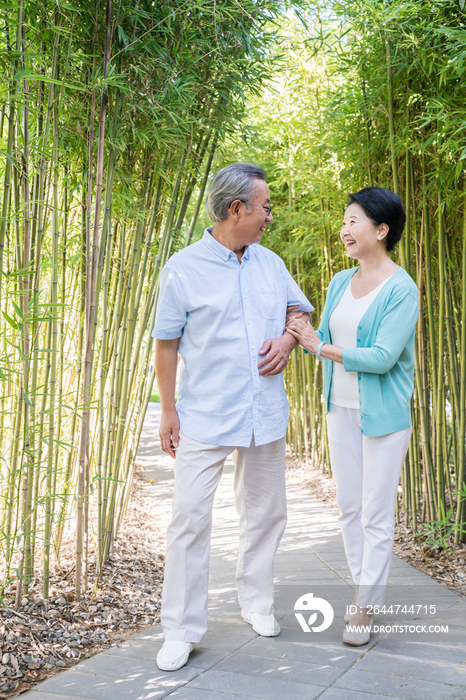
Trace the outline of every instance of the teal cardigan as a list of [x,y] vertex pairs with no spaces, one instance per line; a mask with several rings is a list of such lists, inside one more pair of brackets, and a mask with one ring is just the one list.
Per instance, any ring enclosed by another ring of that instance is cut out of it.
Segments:
[[[345,371],[358,372],[359,397],[361,420],[361,432],[367,436],[379,436],[405,429],[411,426],[410,402],[414,388],[414,350],[415,328],[419,313],[417,286],[405,270],[400,268],[388,281],[363,315],[358,327],[357,348],[343,348],[342,358]],[[320,325],[317,332],[323,342],[332,344],[329,328],[329,320],[358,267],[337,273],[330,282]],[[323,388],[327,411],[329,410],[333,367],[333,361],[323,359]]]

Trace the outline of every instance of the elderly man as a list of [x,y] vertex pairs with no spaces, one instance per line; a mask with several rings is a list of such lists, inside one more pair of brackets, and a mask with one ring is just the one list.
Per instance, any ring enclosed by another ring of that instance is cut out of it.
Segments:
[[[206,212],[213,223],[201,240],[173,255],[163,269],[154,332],[156,343],[156,370],[162,413],[159,433],[162,449],[175,458],[175,487],[172,518],[168,531],[161,618],[166,640],[156,659],[160,670],[176,670],[185,664],[194,643],[203,641],[207,627],[208,578],[213,499],[226,458],[235,451],[234,492],[241,527],[236,582],[243,619],[260,635],[277,636],[281,630],[273,615],[273,560],[286,523],[285,478],[285,435],[288,419],[288,404],[281,374],[297,341],[284,330],[287,306],[310,314],[313,309],[276,254],[258,244],[272,219],[269,190],[263,169],[252,164],[240,163],[225,167],[213,177],[206,200]],[[178,350],[185,362],[175,405],[175,386]]]

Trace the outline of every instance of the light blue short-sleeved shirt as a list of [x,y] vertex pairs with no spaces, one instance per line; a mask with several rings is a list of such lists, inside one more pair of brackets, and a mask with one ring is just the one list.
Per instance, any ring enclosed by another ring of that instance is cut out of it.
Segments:
[[177,407],[181,432],[202,443],[239,447],[249,447],[253,435],[257,446],[284,437],[288,421],[288,403],[284,387],[283,374],[267,377],[259,375],[258,364],[261,359],[259,351],[267,339],[281,337],[284,331],[287,306],[298,305],[299,310],[310,312],[314,309],[289,273],[280,257],[256,243],[246,248],[240,264],[235,253],[215,240],[207,228],[202,239],[172,256],[162,270],[153,337],[160,339],[180,339],[179,350],[184,362],[178,393]]

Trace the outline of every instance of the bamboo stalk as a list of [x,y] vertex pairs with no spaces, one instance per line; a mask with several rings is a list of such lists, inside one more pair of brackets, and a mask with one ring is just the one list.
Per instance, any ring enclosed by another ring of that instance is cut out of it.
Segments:
[[51,335],[51,359],[48,428],[48,448],[46,486],[47,491],[44,533],[44,542],[43,563],[44,579],[43,588],[44,598],[48,598],[49,590],[50,555],[52,537],[52,522],[54,507],[53,474],[54,443],[55,439],[56,397],[58,338],[58,326],[56,312],[58,297],[58,272],[59,250],[59,221],[58,216],[59,204],[58,189],[59,185],[58,164],[58,131],[59,127],[58,106],[54,99],[53,116],[53,153],[52,157],[54,165],[53,176],[53,206],[52,227],[53,244],[51,266],[51,289],[50,296],[53,312]]
[[444,448],[445,405],[444,392],[444,367],[445,311],[445,293],[446,276],[445,259],[444,236],[443,203],[439,191],[438,198],[438,256],[439,278],[439,312],[438,343],[437,386],[436,421],[436,438],[437,488],[437,518],[441,520],[441,505],[445,506],[445,483],[444,460],[445,453]]
[[[466,196],[463,195],[463,247],[462,252],[463,256],[462,277],[461,318],[460,357],[460,389],[459,412],[458,453],[457,492],[459,492],[463,486],[465,481],[465,442],[466,420]],[[459,531],[464,520],[465,506],[457,495],[457,505],[455,521],[456,526],[455,537],[455,544],[464,538]],[[466,177],[463,173],[463,184],[464,190],[466,193]]]
[[[102,198],[103,180],[103,167],[106,111],[108,102],[108,90],[105,83],[110,57],[111,23],[111,0],[106,0],[106,28],[104,54],[103,79],[99,124],[96,183],[96,191],[91,266],[87,270],[87,281],[86,299],[88,299],[88,312],[86,321],[86,343],[84,365],[84,393],[83,402],[84,406],[81,433],[80,451],[77,494],[77,519],[75,585],[77,601],[81,600],[81,593],[87,586],[87,575],[83,579],[83,552],[87,546],[87,532],[83,531],[84,515],[84,509],[87,505],[85,490],[85,483],[89,481],[89,441],[90,419],[90,387],[92,370],[91,359],[93,341],[96,298],[96,284],[97,264],[99,252],[100,212]],[[84,562],[84,569],[86,572],[86,562]]]
[[390,146],[393,184],[394,192],[399,195],[399,182],[397,161],[396,152],[395,127],[393,90],[393,82],[391,56],[391,46],[388,32],[385,37],[386,58],[387,74],[388,103],[389,121]]

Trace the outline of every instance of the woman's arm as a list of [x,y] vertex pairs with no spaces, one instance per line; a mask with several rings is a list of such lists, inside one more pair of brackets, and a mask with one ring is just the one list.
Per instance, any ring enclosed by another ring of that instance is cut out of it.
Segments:
[[[345,371],[361,372],[383,374],[391,369],[397,361],[409,341],[415,328],[418,317],[418,299],[410,294],[407,294],[391,303],[382,318],[376,337],[374,345],[368,348],[343,348],[339,346],[324,344],[320,352],[321,357],[344,364]],[[310,324],[305,322],[301,319],[291,319],[287,324],[287,329],[298,341],[301,346],[309,352],[316,354],[321,338],[320,334],[316,333]]]

